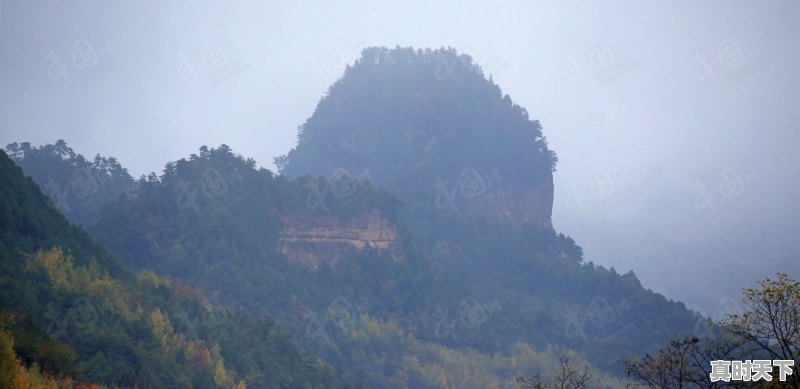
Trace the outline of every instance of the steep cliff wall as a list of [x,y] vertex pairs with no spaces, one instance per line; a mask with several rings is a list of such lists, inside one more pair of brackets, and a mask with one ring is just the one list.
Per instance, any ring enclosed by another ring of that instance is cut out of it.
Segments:
[[279,250],[288,257],[290,261],[301,263],[313,269],[318,268],[321,263],[326,262],[333,265],[344,256],[355,253],[367,247],[391,253],[395,259],[402,259],[402,255],[397,244],[397,231],[395,225],[377,210],[372,209],[350,218],[342,219],[332,216],[288,214],[281,217],[282,228],[279,237]]
[[493,188],[478,196],[468,202],[468,209],[477,215],[500,221],[508,222],[518,227],[530,223],[541,228],[552,229],[552,207],[554,199],[554,188],[552,174],[548,178],[535,187],[526,189],[502,187]]

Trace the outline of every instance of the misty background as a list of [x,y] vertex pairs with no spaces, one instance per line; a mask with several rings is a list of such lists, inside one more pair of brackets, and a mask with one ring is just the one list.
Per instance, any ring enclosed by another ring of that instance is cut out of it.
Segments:
[[558,231],[571,235],[584,248],[586,260],[613,267],[621,273],[633,270],[645,286],[716,317],[734,309],[741,289],[781,270],[796,279],[800,274],[798,158],[800,110],[800,39],[800,2],[702,2],[468,2],[458,1],[381,4],[375,2],[266,4],[255,1],[181,1],[69,2],[0,0],[0,143],[28,141],[37,146],[64,138],[75,151],[90,157],[97,153],[116,157],[135,176],[161,170],[165,163],[194,153],[200,145],[228,144],[237,152],[275,171],[272,159],[289,151],[295,144],[297,127],[309,117],[331,83],[369,46],[453,47],[472,56],[503,90],[541,122],[552,149],[558,153],[553,224]]

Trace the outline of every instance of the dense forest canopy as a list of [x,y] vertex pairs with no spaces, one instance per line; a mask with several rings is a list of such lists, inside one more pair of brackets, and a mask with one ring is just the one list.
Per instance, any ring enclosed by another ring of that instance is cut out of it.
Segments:
[[[333,370],[318,363],[316,358],[295,348],[288,335],[267,318],[258,320],[246,314],[211,305],[201,291],[149,272],[134,274],[126,270],[105,249],[98,245],[80,228],[69,223],[56,209],[53,204],[5,153],[0,152],[0,321],[0,344],[5,351],[9,346],[16,355],[2,354],[0,380],[15,376],[17,386],[27,379],[42,379],[39,370],[53,383],[89,382],[128,387],[230,388],[235,387],[347,387]],[[72,159],[83,160],[67,156],[61,160],[66,164]],[[69,164],[76,170],[84,166]]]
[[454,49],[423,50],[378,47],[365,49],[360,57],[330,89],[320,101],[311,117],[298,129],[298,146],[285,156],[275,159],[280,173],[289,176],[299,176],[304,174],[327,175],[339,167],[355,172],[368,171],[371,177],[405,201],[414,202],[430,200],[430,188],[437,179],[454,180],[465,168],[475,167],[487,172],[496,171],[512,185],[533,186],[549,177],[557,162],[556,154],[548,148],[540,123],[530,118],[527,110],[512,102],[491,79],[487,78],[467,54],[457,54]]
[[0,389],[321,388],[385,389],[800,389],[800,180],[794,179],[800,160],[800,72],[800,0],[759,2],[521,1],[499,3],[446,0],[396,3],[239,1],[221,2],[0,0]]
[[[126,265],[176,279],[198,288],[218,303],[242,309],[255,316],[269,315],[292,334],[300,344],[341,370],[349,381],[370,386],[403,386],[407,379],[420,383],[418,387],[438,387],[439,380],[459,378],[459,359],[480,360],[490,355],[510,353],[530,362],[530,369],[507,371],[500,364],[481,363],[480,376],[488,382],[510,382],[515,375],[554,363],[563,352],[607,372],[622,372],[618,360],[656,349],[673,334],[690,332],[699,318],[680,305],[644,289],[632,273],[623,275],[584,261],[579,247],[567,236],[531,226],[520,228],[472,219],[464,215],[440,215],[436,223],[449,223],[449,229],[427,232],[435,239],[434,252],[424,254],[408,231],[420,225],[405,225],[393,215],[405,208],[388,193],[366,180],[347,181],[347,190],[336,187],[338,177],[288,179],[263,169],[224,146],[216,148],[201,147],[198,153],[166,165],[162,174],[145,176],[135,182],[134,195],[110,197],[89,231]],[[365,209],[378,209],[396,223],[406,252],[402,261],[384,252],[367,250],[347,255],[335,265],[313,270],[289,261],[278,249],[282,215],[344,219],[362,214]],[[46,171],[34,171],[40,163],[27,164],[24,157],[16,161],[34,177],[49,177]],[[327,205],[323,208],[309,201],[315,185]],[[411,358],[423,352],[437,354],[437,358],[415,362]],[[390,349],[395,350],[392,359],[378,357]],[[406,361],[386,372],[395,360]]]
[[[3,301],[12,313],[32,305],[30,289],[67,287],[70,295],[91,298],[101,285],[113,285],[100,306],[111,306],[110,330],[125,351],[108,356],[106,367],[122,363],[126,368],[98,370],[99,353],[108,343],[80,349],[73,361],[53,371],[100,383],[152,383],[201,387],[217,385],[294,386],[434,387],[454,384],[459,387],[509,386],[532,371],[554,370],[602,378],[621,387],[622,361],[657,351],[674,336],[688,336],[704,326],[701,316],[643,287],[632,271],[623,275],[589,261],[573,239],[556,231],[550,223],[556,158],[542,134],[542,127],[486,77],[470,58],[450,49],[426,50],[371,48],[334,84],[299,132],[297,148],[277,160],[281,175],[257,166],[256,161],[234,153],[230,146],[200,147],[197,153],[165,165],[163,171],[133,179],[115,158],[96,156],[91,163],[61,140],[52,145],[9,144],[8,153],[33,181],[8,183],[10,199],[39,198],[39,206],[22,208],[49,214],[35,229],[10,216],[7,234],[22,242],[4,246],[6,275],[25,270],[27,279],[3,284],[9,295],[27,297]],[[132,380],[155,357],[169,367]],[[237,310],[209,325],[210,305]],[[44,357],[26,356],[24,340],[16,350],[26,364]],[[198,349],[211,355],[199,365],[191,361]],[[67,296],[52,292],[62,309],[70,309]],[[105,330],[103,321],[85,335],[90,339]],[[129,339],[130,331],[149,331],[149,337]],[[89,234],[57,215],[57,208]],[[43,330],[44,338],[71,344]],[[302,260],[310,255],[317,257],[314,267]],[[28,339],[11,329],[9,337]],[[46,202],[34,182],[51,198]],[[35,328],[48,328],[40,318]]]

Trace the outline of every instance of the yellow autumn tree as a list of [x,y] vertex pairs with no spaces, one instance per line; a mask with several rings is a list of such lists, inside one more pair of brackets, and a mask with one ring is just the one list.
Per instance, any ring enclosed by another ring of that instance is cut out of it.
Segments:
[[151,312],[149,320],[154,337],[158,340],[165,352],[171,352],[172,348],[170,344],[174,331],[169,319],[157,308]]

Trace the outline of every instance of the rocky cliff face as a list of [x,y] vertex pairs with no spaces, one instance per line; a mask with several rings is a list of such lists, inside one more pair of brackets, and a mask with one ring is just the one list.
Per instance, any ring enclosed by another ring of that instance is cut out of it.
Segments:
[[501,188],[494,189],[472,199],[468,204],[469,209],[478,215],[502,222],[508,222],[518,227],[530,223],[540,228],[552,229],[552,207],[554,199],[554,186],[551,174],[549,179],[528,190]]
[[290,261],[301,263],[312,269],[317,269],[323,262],[334,265],[343,257],[368,247],[382,251],[390,252],[395,259],[402,259],[402,253],[397,242],[397,231],[395,225],[377,210],[372,209],[359,214],[351,218],[343,219],[331,216],[314,216],[294,214],[281,216],[282,229],[279,238],[279,250],[288,257]]

